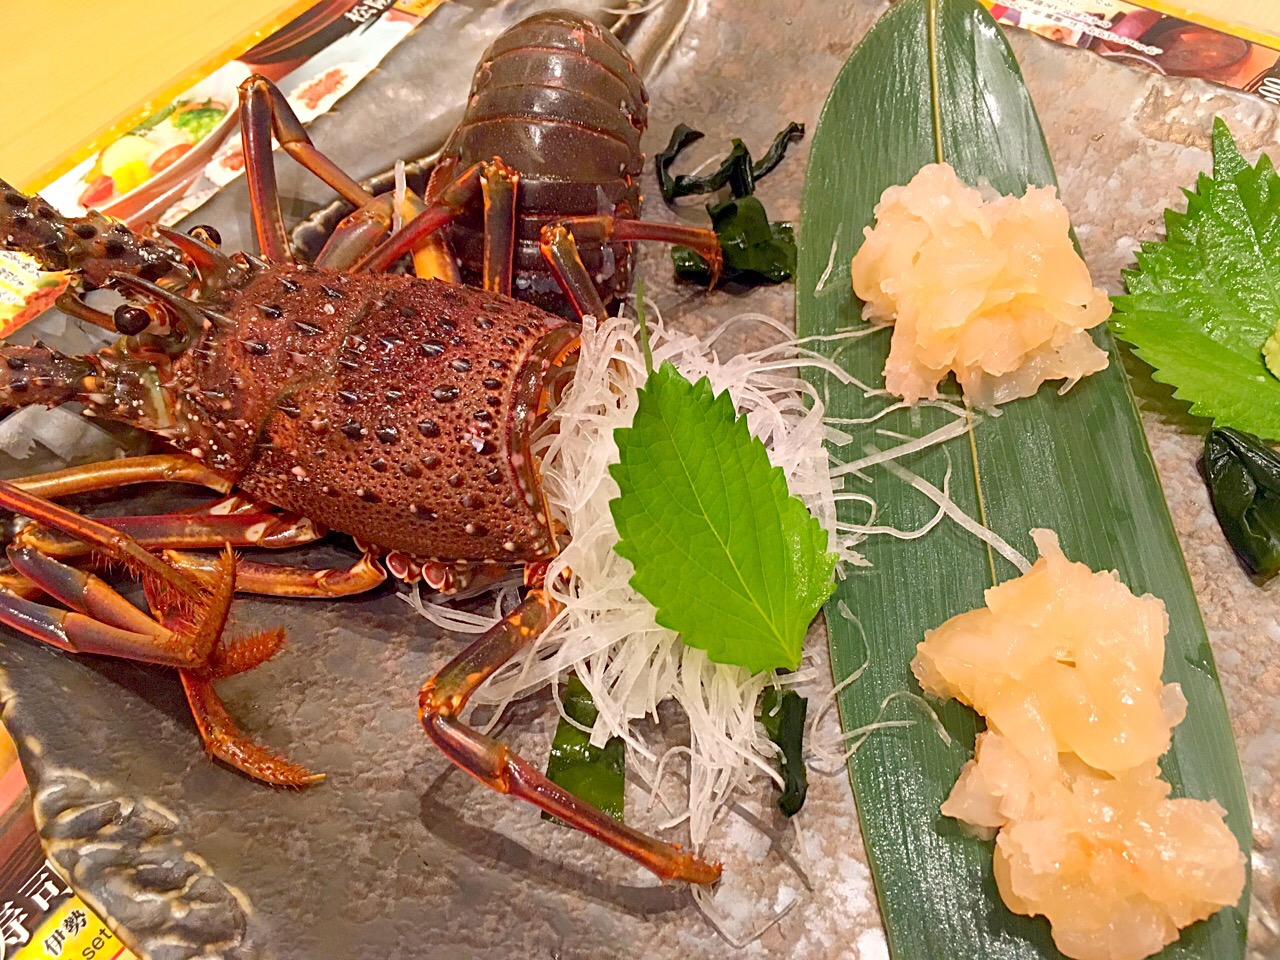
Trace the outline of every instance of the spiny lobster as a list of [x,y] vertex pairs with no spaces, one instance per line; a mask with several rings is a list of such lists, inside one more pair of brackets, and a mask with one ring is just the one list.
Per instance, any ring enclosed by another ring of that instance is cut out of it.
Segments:
[[[33,254],[45,269],[74,271],[75,284],[58,302],[66,312],[121,335],[97,354],[74,357],[41,345],[0,347],[0,406],[80,402],[86,415],[120,421],[157,435],[178,451],[75,468],[0,485],[0,504],[32,519],[7,549],[12,569],[0,575],[0,622],[67,651],[127,657],[177,667],[204,744],[213,755],[262,781],[299,787],[319,778],[241,734],[214,692],[213,681],[261,663],[281,647],[280,631],[230,641],[221,635],[234,592],[328,598],[370,590],[390,574],[451,594],[482,587],[523,566],[528,594],[518,607],[424,684],[418,712],[428,734],[453,763],[495,790],[516,795],[609,844],[663,877],[706,883],[719,876],[719,867],[622,824],[559,787],[502,744],[461,723],[460,714],[475,688],[544,630],[559,609],[540,581],[561,535],[549,514],[529,440],[573,365],[578,325],[510,296],[517,238],[535,227],[547,268],[577,314],[604,315],[603,297],[576,251],[576,235],[601,243],[646,238],[693,243],[716,263],[719,246],[710,230],[642,224],[603,213],[568,217],[525,207],[521,176],[550,207],[563,200],[598,175],[580,161],[593,142],[570,135],[575,110],[604,110],[591,91],[573,90],[585,70],[602,69],[638,95],[608,101],[632,128],[612,190],[628,196],[638,161],[643,91],[623,47],[598,25],[569,13],[541,14],[512,29],[578,69],[533,71],[557,95],[519,93],[533,55],[525,48],[509,76],[500,65],[512,38],[499,38],[479,70],[469,114],[425,200],[406,199],[408,222],[388,237],[395,200],[371,196],[316,148],[278,90],[261,76],[242,84],[240,110],[247,177],[260,256],[224,253],[212,228],[141,236],[95,212],[71,219],[0,181],[0,246]],[[273,134],[284,150],[357,206],[312,264],[295,263],[289,254],[271,155]],[[150,480],[202,484],[225,498],[196,512],[93,520],[53,503],[56,498]],[[349,569],[300,569],[233,558],[231,547],[276,547],[313,541],[329,528],[355,536],[365,555]],[[479,288],[456,284],[453,255],[439,229],[466,216],[483,199]],[[119,562],[141,578],[152,616],[145,615],[87,568],[103,560]],[[493,150],[522,123],[526,138],[547,148],[529,175],[495,155],[466,162],[478,150]],[[105,285],[130,298],[108,314],[90,305],[80,292]],[[381,273],[411,253],[420,277]],[[502,76],[515,91],[486,98],[482,90]],[[610,300],[624,271],[600,278]],[[198,547],[223,549],[217,561],[188,551]],[[556,181],[557,164],[572,168]]]

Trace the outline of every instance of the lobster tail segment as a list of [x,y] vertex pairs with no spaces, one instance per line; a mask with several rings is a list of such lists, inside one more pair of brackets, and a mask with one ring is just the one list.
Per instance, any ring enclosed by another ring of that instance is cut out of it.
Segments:
[[75,270],[80,272],[86,287],[102,286],[112,273],[136,276],[149,281],[167,280],[167,285],[185,285],[190,275],[178,251],[170,245],[140,236],[124,226],[92,210],[80,218],[65,218],[42,198],[28,196],[0,179],[0,249],[21,251],[34,257],[44,270]]

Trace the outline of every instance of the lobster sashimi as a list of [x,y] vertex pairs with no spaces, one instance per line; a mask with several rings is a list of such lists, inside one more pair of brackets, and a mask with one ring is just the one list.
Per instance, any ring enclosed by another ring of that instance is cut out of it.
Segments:
[[[514,794],[607,843],[663,877],[706,883],[719,876],[719,867],[621,824],[560,788],[502,744],[464,725],[460,715],[478,685],[541,634],[560,609],[541,581],[565,536],[550,517],[532,442],[575,364],[579,325],[511,295],[518,172],[495,155],[474,162],[424,199],[408,201],[409,222],[389,237],[393,197],[372,197],[319,152],[271,82],[252,76],[241,87],[240,113],[253,218],[261,255],[223,252],[211,227],[142,236],[96,213],[71,219],[0,181],[0,247],[27,252],[48,269],[71,270],[72,284],[58,301],[64,311],[119,335],[94,355],[67,356],[40,344],[0,346],[0,408],[78,402],[87,415],[126,423],[163,439],[169,451],[0,484],[0,505],[31,519],[8,547],[9,568],[0,572],[0,622],[60,649],[150,661],[178,668],[205,747],[216,757],[266,782],[301,787],[318,777],[242,735],[214,691],[214,681],[265,662],[284,642],[279,630],[231,640],[222,634],[235,591],[295,597],[334,597],[368,591],[391,575],[451,595],[482,588],[522,571],[529,594],[516,609],[422,686],[418,713],[427,733],[452,762],[495,790]],[[290,257],[270,153],[273,141],[358,206],[312,265]],[[143,482],[177,482],[207,486],[219,498],[200,509],[173,514],[91,520],[53,502],[68,496]],[[420,273],[433,274],[437,233],[483,196],[479,287],[379,271],[411,253]],[[539,229],[548,273],[578,310],[602,309],[598,292],[576,252],[574,233],[605,221],[568,217]],[[233,558],[231,547],[280,547],[309,543],[332,529],[354,537],[364,556],[348,568],[316,570]],[[105,559],[142,579],[150,615],[133,606],[93,572]],[[126,299],[109,313],[90,305],[83,292],[108,287]]]

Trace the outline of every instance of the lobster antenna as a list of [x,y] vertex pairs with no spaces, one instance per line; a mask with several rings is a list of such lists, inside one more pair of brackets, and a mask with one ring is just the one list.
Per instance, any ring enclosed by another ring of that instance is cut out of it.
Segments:
[[206,274],[212,274],[216,271],[223,278],[241,269],[239,265],[230,257],[217,248],[193,236],[167,228],[158,226],[155,231],[176,247],[193,262],[203,279],[212,279]]

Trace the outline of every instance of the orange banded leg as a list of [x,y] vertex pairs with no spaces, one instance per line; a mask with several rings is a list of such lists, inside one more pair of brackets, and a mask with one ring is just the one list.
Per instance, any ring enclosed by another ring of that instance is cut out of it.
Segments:
[[[261,745],[240,731],[214,690],[213,681],[259,666],[279,651],[284,641],[283,630],[271,630],[229,641],[218,633],[209,638],[204,622],[192,625],[190,617],[181,607],[170,605],[165,594],[146,585],[147,600],[161,625],[180,633],[192,630],[198,638],[211,640],[206,657],[198,667],[178,671],[204,747],[213,756],[256,779],[276,785],[300,787],[322,780],[323,774],[316,774]],[[210,605],[224,621],[235,592],[235,558],[228,546],[222,553],[210,583]]]
[[388,235],[393,225],[393,195],[385,194],[364,205],[340,221],[313,262],[318,267],[336,270],[346,270],[360,258],[365,255]]
[[281,786],[302,787],[324,780],[324,774],[314,773],[257,743],[241,732],[217,695],[210,677],[190,670],[179,670],[181,681],[204,746],[211,755],[256,779]]
[[413,252],[414,272],[417,277],[425,279],[436,279],[444,282],[456,284],[461,283],[461,274],[454,254],[447,240],[442,232],[435,232],[415,247]]
[[484,234],[482,260],[482,285],[485,290],[507,296],[511,296],[513,264],[516,232],[516,203],[520,174],[502,163],[501,159],[496,157],[484,166],[481,179],[484,213]]
[[247,104],[255,122],[264,114],[271,132],[284,150],[306,169],[333,189],[353,206],[360,207],[374,199],[357,181],[316,148],[302,123],[278,87],[264,77],[257,75],[245,79],[240,88],[242,105]]
[[[225,546],[279,549],[313,542],[326,533],[309,520],[296,515],[265,512],[237,512],[226,514],[214,514],[205,512],[102,518],[98,523],[149,549],[176,548],[219,548]],[[22,529],[13,540],[17,544],[34,547],[46,555],[65,559],[84,555],[96,549],[77,535],[51,530],[38,523]]]
[[7,481],[0,481],[0,506],[30,518],[38,525],[51,527],[81,542],[94,552],[123,563],[146,581],[149,576],[157,586],[162,585],[171,593],[181,598],[189,605],[201,605],[205,599],[201,585],[190,577],[154,556],[125,533],[28,492]]
[[[170,666],[194,668],[206,665],[217,643],[226,620],[229,604],[217,602],[233,575],[229,566],[220,570],[221,583],[216,583],[203,616],[196,622],[188,615],[182,619],[191,628],[177,631],[157,623],[127,601],[100,578],[46,557],[28,547],[9,547],[8,556],[15,570],[41,591],[72,608],[72,612],[47,606],[12,594],[0,594],[0,621],[34,638],[71,652],[106,655]],[[159,597],[172,597],[167,587],[153,586],[150,591]],[[179,602],[174,609],[186,609],[187,605]]]
[[463,724],[459,717],[473,691],[520,650],[536,639],[559,611],[560,604],[539,588],[533,590],[515,611],[476,640],[424,685],[420,693],[419,715],[428,735],[452,762],[490,788],[524,799],[569,825],[604,842],[663,878],[710,884],[720,876],[720,865],[708,863],[674,845],[658,841],[620,822],[558,786],[504,744]]
[[710,229],[598,215],[566,218],[544,226],[541,232],[540,248],[562,289],[580,316],[593,315],[599,319],[605,316],[604,307],[589,274],[583,265],[576,248],[579,241],[589,240],[603,244],[614,242],[654,241],[689,246],[709,262],[713,287],[722,273],[723,255],[716,233]]
[[555,277],[578,317],[594,316],[600,322],[607,316],[607,310],[591,277],[580,257],[575,240],[569,229],[562,225],[545,226],[541,232],[540,249],[544,257],[549,263]]
[[477,163],[469,167],[437,194],[415,218],[404,225],[352,267],[352,272],[381,272],[386,270],[402,256],[414,250],[446,224],[458,216],[481,191],[481,179],[485,164]]
[[[80,613],[115,627],[141,634],[158,636],[159,626],[151,618],[125,599],[104,581],[91,573],[58,562],[29,547],[10,546],[7,553],[14,570],[21,574],[47,595]],[[174,665],[195,666],[192,658],[186,658]]]
[[[28,583],[71,605],[109,620],[48,607],[14,594],[0,593],[0,621],[33,637],[72,652],[97,653],[178,666],[203,741],[209,752],[253,777],[277,784],[303,786],[320,778],[241,735],[212,688],[213,679],[256,666],[279,649],[283,636],[275,631],[226,643],[222,636],[235,590],[235,561],[227,546],[213,576],[199,579],[164,562],[123,533],[0,480],[0,505],[85,542],[94,552],[124,563],[142,577],[147,600],[159,623],[125,610],[127,603],[98,578],[55,562],[28,546],[16,545],[9,552],[16,569],[4,579],[16,587]],[[139,627],[141,633],[115,624]]]
[[182,666],[190,662],[190,658],[166,650],[166,638],[121,629],[82,614],[41,604],[0,590],[0,622],[30,637],[70,653],[103,655],[169,666]]
[[39,497],[52,499],[121,486],[149,482],[169,482],[201,485],[220,493],[228,493],[232,483],[194,458],[185,455],[163,454],[141,456],[89,464],[11,481],[14,487]]
[[281,263],[293,262],[282,214],[272,150],[272,133],[285,151],[354,206],[361,208],[375,199],[356,181],[316,148],[285,98],[274,84],[262,76],[254,75],[246,79],[239,87],[239,112],[246,176],[256,236],[261,255],[269,261]]
[[[364,556],[349,568],[311,569],[241,560],[237,560],[236,587],[238,592],[298,598],[326,598],[354,595],[372,590],[386,580],[386,573],[376,561]],[[206,574],[215,572],[216,559],[204,555],[169,549],[162,556],[179,569]]]

